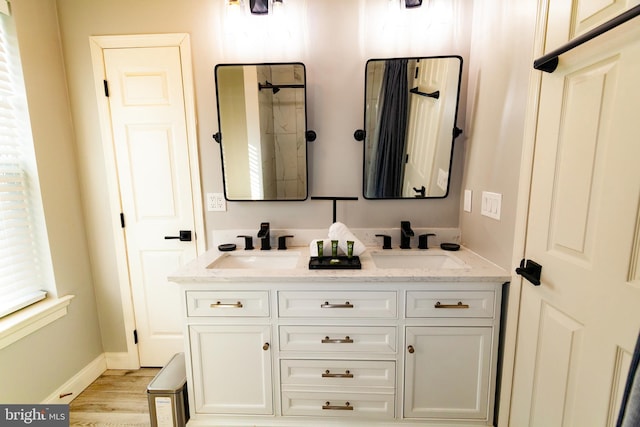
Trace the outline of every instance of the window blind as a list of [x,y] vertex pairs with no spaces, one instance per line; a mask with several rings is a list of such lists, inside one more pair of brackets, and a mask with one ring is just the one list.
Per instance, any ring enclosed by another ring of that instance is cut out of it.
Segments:
[[28,116],[21,69],[11,17],[0,14],[0,318],[41,299],[46,296],[46,285],[43,278],[39,233],[44,226],[42,218],[39,191],[35,174],[33,148]]

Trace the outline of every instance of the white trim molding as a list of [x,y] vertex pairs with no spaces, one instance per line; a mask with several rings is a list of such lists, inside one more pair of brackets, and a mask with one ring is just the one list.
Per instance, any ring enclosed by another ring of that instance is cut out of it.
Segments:
[[134,359],[131,358],[128,352],[106,352],[104,354],[106,362],[106,369],[123,370],[135,370],[140,368],[140,366],[137,357]]
[[105,355],[101,354],[84,368],[61,386],[40,403],[45,404],[67,404],[75,398],[85,389],[106,371],[106,364]]
[[75,295],[69,295],[58,298],[48,298],[5,317],[0,320],[0,349],[4,348],[24,337],[40,329],[54,321],[66,315],[68,311],[68,306]]

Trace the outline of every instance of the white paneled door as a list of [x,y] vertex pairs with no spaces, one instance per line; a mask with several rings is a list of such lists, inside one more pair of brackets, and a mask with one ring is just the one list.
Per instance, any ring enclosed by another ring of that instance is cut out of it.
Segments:
[[[407,132],[407,159],[403,187],[403,197],[415,197],[417,193],[414,188],[419,189],[424,186],[427,196],[441,195],[445,193],[446,188],[437,189],[436,185],[437,179],[433,179],[434,173],[434,167],[437,167],[437,146],[439,142],[440,124],[449,96],[450,85],[447,79],[448,73],[458,77],[454,70],[449,70],[449,59],[429,59],[417,64],[417,75],[412,82],[412,86],[425,93],[440,92],[438,99],[426,96],[411,94],[409,99],[410,105]],[[452,130],[449,130],[448,135],[452,135]]]
[[[640,140],[638,136],[638,112],[640,108],[640,22],[636,19],[561,56],[558,68],[552,73],[544,73],[541,83],[525,255],[542,265],[541,283],[537,287],[523,279],[510,422],[510,426],[611,426],[615,423],[634,344],[640,328]],[[549,2],[546,52],[555,49],[577,34],[573,31],[585,31],[621,12],[622,2]]]
[[179,47],[150,47],[140,48],[105,49],[103,54],[108,88],[112,131],[124,224],[126,250],[138,341],[139,360],[142,366],[163,366],[175,353],[184,351],[179,290],[176,285],[167,281],[167,276],[197,255],[190,163],[187,130],[181,61]]

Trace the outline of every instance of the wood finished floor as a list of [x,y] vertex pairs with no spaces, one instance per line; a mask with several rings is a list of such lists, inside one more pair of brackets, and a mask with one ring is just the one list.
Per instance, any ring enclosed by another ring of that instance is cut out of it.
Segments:
[[156,368],[143,368],[135,371],[127,370],[108,370],[104,373],[70,403],[70,426],[150,426],[148,403],[146,390],[148,385],[160,369]]

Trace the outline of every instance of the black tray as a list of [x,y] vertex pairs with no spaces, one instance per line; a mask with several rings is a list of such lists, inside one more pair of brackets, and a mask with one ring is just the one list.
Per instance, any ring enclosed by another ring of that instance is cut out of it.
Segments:
[[309,269],[361,269],[361,264],[360,259],[357,255],[350,258],[346,256],[340,256],[334,257],[326,256],[324,257],[310,257],[309,264]]

